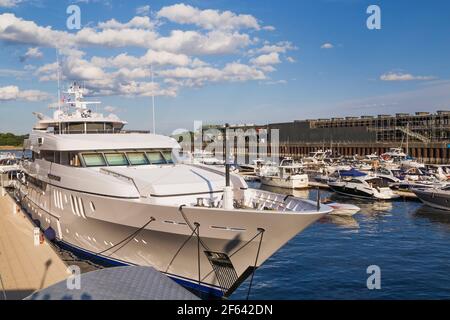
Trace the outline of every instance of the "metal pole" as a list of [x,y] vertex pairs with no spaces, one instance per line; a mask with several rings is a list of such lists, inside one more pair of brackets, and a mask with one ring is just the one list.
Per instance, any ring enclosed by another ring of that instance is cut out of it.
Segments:
[[320,193],[320,189],[318,186],[317,191],[317,209],[319,212],[320,208],[320,199],[321,201]]
[[226,187],[229,187],[230,185],[230,171],[229,156],[228,143],[227,138],[227,134],[229,126],[229,125],[227,122],[225,125],[225,134],[224,138],[225,148],[225,159],[226,177]]
[[154,77],[153,70],[153,66],[151,63],[151,73],[152,91],[152,112],[153,118],[152,116],[153,128],[153,134],[156,134],[155,117],[155,104],[154,87]]

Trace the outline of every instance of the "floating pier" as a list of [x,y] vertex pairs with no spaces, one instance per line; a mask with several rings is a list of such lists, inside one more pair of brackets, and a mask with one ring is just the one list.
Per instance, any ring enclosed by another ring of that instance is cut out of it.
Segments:
[[14,201],[8,193],[0,197],[0,300],[13,300],[22,299],[37,291],[61,281],[68,277],[67,266],[49,244],[43,239],[38,237],[39,241],[35,244],[35,227],[27,216]]
[[158,271],[151,267],[139,266],[127,266],[125,267],[119,267],[102,269],[83,274],[81,274],[78,284],[79,288],[75,288],[77,284],[74,280],[74,288],[68,289],[66,280],[34,293],[25,299],[28,300],[130,300],[200,300],[199,298]]

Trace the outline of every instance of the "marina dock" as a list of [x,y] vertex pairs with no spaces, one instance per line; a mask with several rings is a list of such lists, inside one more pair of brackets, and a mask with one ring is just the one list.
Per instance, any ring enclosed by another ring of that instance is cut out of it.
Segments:
[[50,245],[45,241],[36,246],[34,242],[34,226],[26,214],[20,210],[20,206],[14,206],[15,202],[8,194],[0,197],[0,300],[6,299],[8,300],[23,299],[36,291],[47,287],[63,280],[68,276],[66,264],[60,258]]

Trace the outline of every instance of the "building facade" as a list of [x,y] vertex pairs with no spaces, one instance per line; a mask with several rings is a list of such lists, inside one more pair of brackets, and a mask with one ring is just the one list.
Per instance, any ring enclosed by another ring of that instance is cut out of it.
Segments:
[[[402,147],[405,152],[423,162],[433,164],[448,164],[450,157],[450,111],[437,111],[436,113],[418,112],[414,114],[400,113],[393,115],[386,115],[320,119],[298,120],[291,122],[262,125],[231,125],[230,129],[254,129],[258,130],[267,129],[269,133],[274,129],[278,129],[279,137],[279,151],[280,157],[287,157],[300,158],[320,149],[331,149],[336,154],[347,156],[358,155],[363,156],[374,153],[381,154],[395,147]],[[215,128],[223,129],[222,125]]]

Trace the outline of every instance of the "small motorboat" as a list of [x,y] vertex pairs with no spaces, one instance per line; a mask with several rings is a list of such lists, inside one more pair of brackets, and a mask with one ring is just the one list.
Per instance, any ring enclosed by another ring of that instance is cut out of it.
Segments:
[[361,208],[355,205],[350,204],[338,203],[333,201],[329,199],[325,199],[321,201],[321,202],[332,208],[333,208],[333,210],[330,214],[334,215],[345,216],[352,216],[359,212]]

